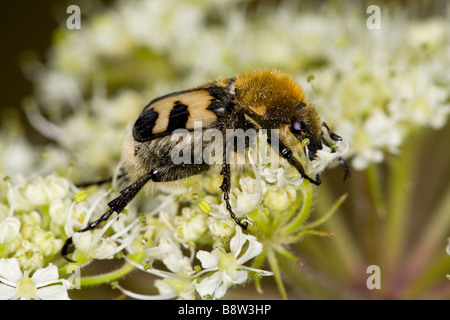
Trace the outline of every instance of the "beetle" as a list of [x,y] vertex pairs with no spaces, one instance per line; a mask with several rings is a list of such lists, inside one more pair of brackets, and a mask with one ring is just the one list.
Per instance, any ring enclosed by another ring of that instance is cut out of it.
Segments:
[[[120,195],[108,203],[110,209],[97,220],[78,232],[84,232],[94,229],[102,222],[108,220],[114,212],[121,212],[128,204],[150,181],[158,183],[176,181],[212,170],[214,166],[204,161],[187,163],[174,163],[172,156],[177,144],[170,136],[180,128],[194,134],[195,124],[200,121],[203,130],[214,128],[223,132],[228,129],[276,129],[280,136],[275,136],[272,130],[268,130],[267,142],[273,147],[277,148],[276,152],[298,171],[303,178],[316,185],[322,183],[319,175],[312,177],[307,175],[303,166],[292,150],[296,145],[291,143],[293,136],[298,143],[308,139],[308,156],[311,161],[317,158],[317,151],[323,149],[323,144],[330,146],[323,135],[325,128],[331,140],[342,141],[341,137],[333,132],[322,119],[312,103],[308,103],[301,88],[290,75],[274,69],[264,69],[240,74],[233,78],[225,78],[214,81],[186,90],[166,94],[151,101],[137,118],[131,121],[127,128],[122,151],[122,166],[128,177],[134,182],[124,189],[120,191]],[[223,160],[221,166],[222,183],[220,187],[226,207],[234,221],[243,228],[247,229],[247,223],[243,223],[235,216],[230,201],[231,175],[231,165],[226,157],[227,152],[223,152]],[[73,243],[70,236],[62,249],[63,256],[67,259],[68,248]],[[344,180],[350,173],[344,159],[337,157],[345,171]],[[230,145],[229,139],[225,139],[222,146],[225,151]],[[276,138],[278,143],[273,143]]]

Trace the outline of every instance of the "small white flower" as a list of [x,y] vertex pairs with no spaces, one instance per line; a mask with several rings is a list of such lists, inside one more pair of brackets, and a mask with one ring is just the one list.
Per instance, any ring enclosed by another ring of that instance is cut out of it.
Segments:
[[281,167],[274,169],[270,167],[263,167],[261,170],[261,175],[268,183],[275,184],[277,188],[280,188],[287,185],[300,186],[303,181],[303,179],[297,171],[292,173],[289,169],[287,170],[283,167]]
[[16,217],[11,217],[9,216],[4,218],[0,218],[0,245],[9,243],[15,240],[19,235],[21,223],[20,222]]
[[316,155],[317,157],[312,163],[312,169],[310,173],[311,177],[325,170],[328,166],[333,164],[337,165],[339,162],[336,160],[344,154],[345,154],[348,148],[348,143],[344,142],[341,142],[336,144],[334,151],[324,145],[323,150],[318,150]]
[[28,211],[40,206],[47,205],[52,201],[56,199],[61,199],[67,197],[69,192],[70,183],[67,179],[53,175],[44,178],[40,176],[27,184],[14,186],[11,190],[11,194],[8,194],[9,202],[14,204],[16,211]]
[[34,210],[30,212],[22,213],[20,216],[21,225],[20,232],[22,238],[29,240],[32,238],[34,233],[38,230],[42,230],[41,228],[42,218],[41,214],[38,211]]
[[35,269],[44,265],[45,258],[40,247],[33,243],[28,240],[22,240],[19,247],[16,250],[13,257],[16,258],[22,268],[28,270]]
[[147,267],[137,263],[130,259],[125,257],[128,263],[132,264],[133,266],[142,271],[162,278],[162,280],[155,280],[155,286],[159,291],[159,295],[145,295],[136,293],[128,290],[117,284],[117,288],[125,294],[133,298],[141,300],[157,300],[178,298],[181,299],[188,299],[190,300],[195,299],[195,286],[189,274],[192,274],[192,268],[180,268],[178,273],[174,273],[161,270],[151,267]]
[[28,141],[24,137],[9,139],[6,136],[6,140],[2,132],[2,140],[0,143],[1,156],[0,157],[0,171],[10,174],[8,175],[23,174],[29,171],[31,167],[32,169],[36,158],[38,158]]
[[52,220],[52,222],[59,226],[64,226],[67,220],[67,217],[71,203],[70,199],[54,199],[49,205],[49,214]]
[[206,222],[208,216],[202,213],[197,210],[193,210],[189,208],[182,208],[181,216],[177,216],[175,219],[176,232],[175,237],[181,242],[188,243],[193,243],[197,240],[206,232],[207,228]]
[[211,216],[208,220],[208,224],[209,230],[213,236],[214,236],[220,239],[229,237],[233,234],[234,230],[235,222],[231,219],[219,219],[212,217]]
[[189,258],[184,256],[181,250],[177,244],[168,236],[164,235],[160,240],[158,246],[152,247],[146,251],[148,257],[161,260],[164,264],[171,272],[178,273],[182,271],[190,272],[192,269],[191,264]]
[[51,256],[59,253],[64,243],[63,240],[56,238],[52,233],[48,231],[44,231],[40,229],[36,229],[31,240],[35,244],[40,248],[44,256]]
[[40,178],[39,181],[35,181],[31,183],[24,186],[16,186],[14,192],[14,202],[16,210],[28,211],[38,206],[45,205],[47,202],[47,196],[45,190],[45,186]]
[[102,238],[100,234],[101,230],[95,230],[79,233],[75,233],[73,236],[73,242],[78,250],[88,255],[94,259],[112,259],[117,252],[119,251],[116,243],[108,238]]
[[356,132],[352,142],[352,149],[356,151],[356,154],[353,159],[352,162],[353,167],[358,170],[366,168],[371,162],[378,163],[382,161],[384,157],[383,150],[386,149],[392,153],[396,153],[398,148],[402,141],[403,132],[401,130],[395,120],[382,111],[377,109],[368,117],[362,125],[361,129]]
[[70,187],[70,182],[66,178],[55,176],[57,175],[51,175],[47,177],[46,177],[44,181],[45,185],[45,190],[47,197],[47,203],[49,203],[53,200],[58,199],[62,199],[68,196]]
[[136,220],[120,230],[115,230],[115,233],[109,237],[105,236],[106,231],[114,224],[121,225],[121,222],[116,222],[121,220],[122,215],[120,213],[118,217],[110,219],[108,223],[100,229],[97,229],[84,232],[77,232],[72,235],[73,242],[77,249],[95,259],[111,259],[115,257],[113,256],[126,248],[132,243],[137,236],[139,232],[138,224],[140,220],[136,219]]
[[182,280],[178,278],[167,278],[162,280],[156,280],[155,285],[162,296],[163,295],[171,295],[180,299],[187,300],[195,300],[195,287],[190,279],[186,278],[186,280]]
[[56,266],[50,263],[46,268],[41,268],[35,271],[31,277],[29,277],[29,271],[21,271],[18,260],[14,258],[10,259],[1,258],[0,261],[0,300],[15,299],[22,299],[26,300],[30,299],[39,300],[67,300],[69,298],[66,290],[72,287],[69,281],[64,279],[59,279],[58,270]]
[[[230,214],[227,208],[226,202],[224,201],[223,201],[219,204],[209,203],[211,209],[209,213],[211,216],[217,219],[228,219],[230,218]],[[237,208],[237,198],[233,192],[229,195],[230,197],[229,201],[232,207],[233,208]],[[237,210],[234,212],[237,218],[241,218],[243,217],[245,213]]]
[[440,20],[427,19],[423,21],[415,22],[411,23],[406,36],[405,42],[410,46],[416,50],[424,50],[431,53],[436,51],[443,47],[446,43],[446,39],[445,28],[444,29]]
[[254,179],[250,177],[241,178],[239,182],[241,186],[242,193],[237,194],[236,207],[236,211],[246,213],[253,211],[261,202],[265,193],[267,189],[265,182],[260,179]]
[[125,294],[135,299],[142,300],[160,300],[173,299],[175,298],[185,300],[194,300],[196,296],[195,287],[189,277],[184,278],[175,274],[174,273],[174,277],[169,277],[169,273],[165,273],[165,278],[161,280],[155,280],[154,286],[158,289],[159,293],[158,295],[144,295],[135,293],[125,289],[118,285],[117,288]]
[[[248,279],[248,270],[260,272],[264,275],[269,275],[272,273],[252,268],[242,265],[246,262],[258,255],[262,252],[262,244],[258,242],[254,236],[248,235],[244,235],[240,227],[236,226],[236,233],[230,242],[230,254],[218,248],[214,249],[211,253],[201,250],[195,255],[200,261],[204,269],[198,275],[208,272],[216,271],[210,276],[205,278],[195,285],[197,292],[203,297],[208,296],[214,299],[221,299],[225,294],[227,289],[234,285],[243,283]],[[242,252],[243,247],[248,241],[248,247],[246,251]]]
[[297,196],[296,192],[295,187],[291,186],[287,186],[282,188],[276,189],[269,189],[264,196],[264,205],[270,209],[273,210],[283,211],[288,209],[295,200]]

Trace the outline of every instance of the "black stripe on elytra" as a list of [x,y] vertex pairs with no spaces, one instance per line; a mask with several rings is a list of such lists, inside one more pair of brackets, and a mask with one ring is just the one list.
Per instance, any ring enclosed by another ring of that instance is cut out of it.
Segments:
[[141,142],[149,140],[153,137],[152,131],[155,125],[159,115],[152,107],[141,114],[136,121],[134,125],[133,132],[133,136],[135,140]]
[[213,84],[207,87],[208,92],[213,98],[210,105],[207,109],[214,112],[217,116],[222,117],[230,115],[234,108],[235,92],[232,88],[234,86],[235,80],[234,78],[228,80],[227,85],[224,87]]
[[169,115],[169,121],[168,126],[166,131],[168,132],[172,132],[177,129],[182,129],[186,128],[186,123],[189,117],[188,106],[183,104],[179,101],[176,101],[174,106],[171,111]]

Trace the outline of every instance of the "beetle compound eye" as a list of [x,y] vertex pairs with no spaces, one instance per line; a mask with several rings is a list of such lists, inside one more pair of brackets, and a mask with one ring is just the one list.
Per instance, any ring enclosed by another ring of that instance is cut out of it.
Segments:
[[306,126],[303,121],[296,119],[292,119],[291,124],[291,125],[290,129],[292,133],[297,134],[305,133],[306,131]]

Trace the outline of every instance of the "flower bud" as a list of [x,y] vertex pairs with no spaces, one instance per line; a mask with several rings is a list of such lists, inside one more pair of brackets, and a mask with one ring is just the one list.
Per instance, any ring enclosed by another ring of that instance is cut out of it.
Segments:
[[291,204],[296,198],[296,190],[292,187],[286,187],[275,190],[273,189],[268,190],[264,196],[264,205],[268,208],[272,210],[281,211],[288,209]]
[[37,230],[41,230],[40,228],[42,220],[41,214],[35,210],[31,211],[32,212],[22,214],[20,218],[21,218],[21,234],[24,239],[30,240],[33,236],[36,231]]
[[214,236],[218,238],[227,238],[232,236],[235,230],[235,222],[230,219],[223,219],[209,218],[208,226],[210,231],[213,235]]
[[42,230],[38,230],[40,231],[35,232],[32,239],[33,243],[37,245],[41,249],[44,256],[51,256],[58,253],[62,247],[64,242],[60,239],[55,238],[50,232],[46,232]]
[[176,218],[175,222],[177,227],[176,228],[177,232],[176,236],[183,242],[192,243],[198,239],[204,234],[207,229],[206,222],[207,216],[204,214],[197,211],[192,210],[188,208],[184,208],[182,211],[182,215]]
[[247,213],[254,210],[261,202],[263,198],[263,194],[268,190],[267,189],[265,182],[260,180],[254,179],[250,177],[245,177],[240,179],[240,182],[242,193],[237,195],[237,203],[236,210],[242,212]]
[[13,257],[17,259],[22,269],[27,270],[32,269],[36,269],[44,266],[44,256],[41,251],[39,247],[27,240],[22,240],[21,245],[16,251]]
[[116,252],[117,246],[115,242],[107,239],[102,238],[98,241],[102,241],[99,243],[95,243],[93,242],[97,236],[99,230],[95,230],[91,232],[74,233],[73,238],[73,242],[77,249],[95,259],[111,259]]
[[64,226],[64,223],[65,225],[67,219],[68,209],[70,205],[70,200],[66,199],[64,200],[60,199],[56,199],[52,201],[51,202],[49,206],[49,214],[52,220],[52,222],[59,226]]
[[50,202],[55,199],[61,199],[67,197],[69,192],[69,181],[65,178],[52,175],[48,176],[45,180],[45,189],[47,196],[48,201]]
[[0,244],[7,244],[15,240],[19,235],[21,224],[19,220],[15,217],[11,217],[7,217],[2,219],[0,219]]

